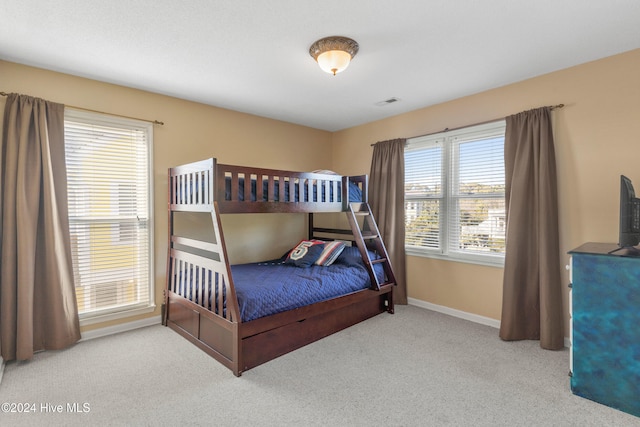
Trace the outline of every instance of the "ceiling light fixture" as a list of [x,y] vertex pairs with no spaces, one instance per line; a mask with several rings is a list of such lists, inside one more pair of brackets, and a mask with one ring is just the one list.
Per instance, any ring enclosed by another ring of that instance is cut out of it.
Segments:
[[322,70],[328,73],[335,75],[347,68],[352,58],[357,54],[359,47],[357,42],[349,38],[341,36],[330,36],[319,40],[313,43],[309,49],[309,53],[317,62]]

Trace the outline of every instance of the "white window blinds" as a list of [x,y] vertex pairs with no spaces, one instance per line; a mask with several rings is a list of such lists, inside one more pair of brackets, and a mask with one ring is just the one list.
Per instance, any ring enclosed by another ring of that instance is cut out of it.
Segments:
[[443,138],[434,138],[419,144],[410,144],[405,151],[405,204],[406,226],[406,245],[420,247],[436,249],[440,247],[441,238],[440,225],[441,211],[443,207],[443,184],[444,180],[442,164],[443,156]]
[[133,311],[153,307],[151,198],[152,192],[150,177],[152,125],[144,122],[67,109],[65,116],[65,141],[68,190],[69,214],[76,293],[81,319],[109,316],[120,317],[124,314],[131,315]]
[[504,121],[411,139],[405,151],[405,193],[406,247],[408,253],[439,256],[494,264],[503,262],[505,243],[505,204],[504,153]]
[[504,131],[498,134],[478,132],[453,137],[451,141],[451,162],[450,205],[448,219],[450,251],[480,254],[503,254],[505,246],[505,208],[504,153]]

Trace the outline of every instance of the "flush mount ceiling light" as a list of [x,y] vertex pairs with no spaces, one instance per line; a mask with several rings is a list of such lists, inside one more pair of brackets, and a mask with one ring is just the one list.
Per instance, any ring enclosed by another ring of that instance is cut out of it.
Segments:
[[359,49],[358,43],[350,38],[339,36],[330,36],[319,40],[313,43],[309,49],[309,53],[317,62],[322,70],[333,75],[342,71],[348,67],[350,61],[357,53]]

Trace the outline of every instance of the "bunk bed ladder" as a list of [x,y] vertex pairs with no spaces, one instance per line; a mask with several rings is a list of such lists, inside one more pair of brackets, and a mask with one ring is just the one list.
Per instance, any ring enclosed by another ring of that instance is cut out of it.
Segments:
[[[389,257],[383,242],[378,228],[368,203],[350,203],[347,213],[348,218],[355,240],[357,246],[368,270],[372,282],[379,291],[381,285],[396,284],[395,277],[392,269]],[[385,276],[383,283],[379,281],[374,271],[374,265],[382,263]],[[366,249],[371,249],[377,252],[380,258],[371,260]],[[362,222],[357,219],[362,217]]]

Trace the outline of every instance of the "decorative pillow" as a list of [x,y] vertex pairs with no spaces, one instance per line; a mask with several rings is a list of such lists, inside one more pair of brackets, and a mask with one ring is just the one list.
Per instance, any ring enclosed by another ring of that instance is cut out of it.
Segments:
[[322,253],[324,248],[324,242],[317,240],[304,240],[291,250],[284,262],[286,264],[292,265],[305,268],[312,266],[318,259]]
[[339,256],[346,246],[344,242],[338,241],[332,241],[324,244],[324,249],[321,254],[319,258],[315,262],[316,265],[324,266],[328,266],[332,264]]
[[[364,265],[361,255],[357,246],[348,246],[344,248],[344,249],[334,262],[335,264],[354,265]],[[368,255],[371,260],[379,259],[380,258],[375,252],[368,250]]]

